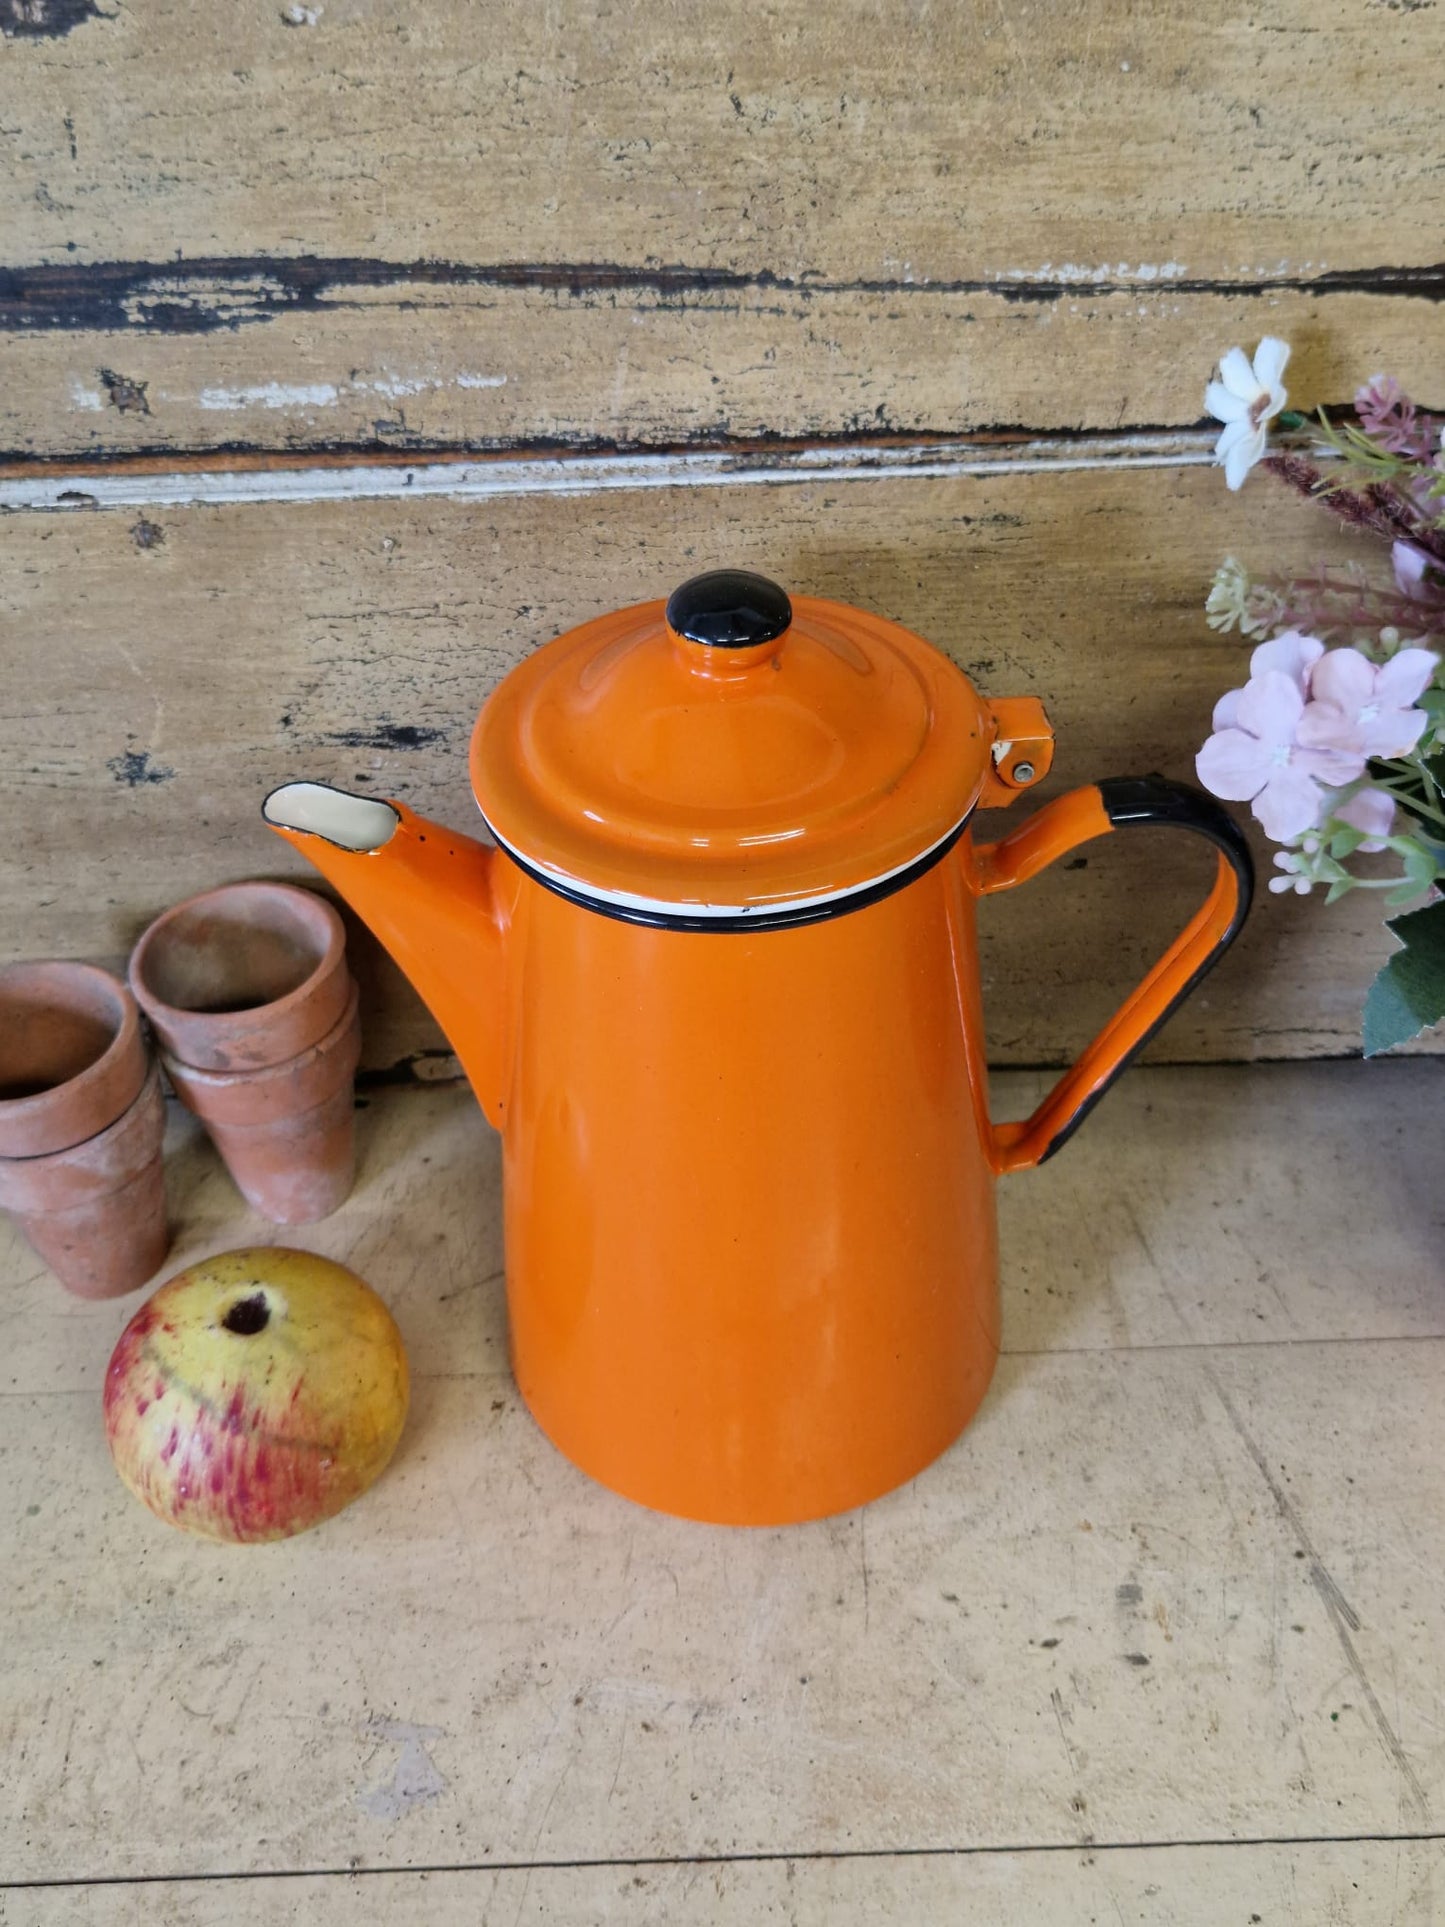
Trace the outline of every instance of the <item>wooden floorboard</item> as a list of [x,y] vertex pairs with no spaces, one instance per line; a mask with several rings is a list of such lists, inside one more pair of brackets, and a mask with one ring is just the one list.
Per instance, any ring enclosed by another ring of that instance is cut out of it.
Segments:
[[[893,290],[961,279],[1003,289],[1130,283],[1144,300],[1183,279],[1246,287],[1334,272],[1432,263],[1436,258],[1438,67],[1445,32],[1437,10],[1325,0],[1199,0],[1187,9],[1141,9],[1131,0],[1050,0],[1038,10],[881,8],[865,0],[802,8],[772,0],[625,9],[597,0],[557,13],[516,0],[437,0],[421,21],[405,0],[335,0],[293,13],[283,4],[223,16],[173,0],[135,7],[9,3],[6,10],[7,265],[91,272],[92,313],[118,331],[148,322],[179,333],[243,327],[259,310],[304,331],[327,306],[336,272],[423,261],[433,269],[435,292],[524,263],[561,295],[642,275],[707,296],[710,275],[770,274],[783,282],[880,283]],[[116,290],[108,266],[152,262],[154,285]],[[188,286],[187,263],[211,266],[212,286]],[[276,256],[306,275],[293,294]]]
[[1275,1844],[1237,1843],[1162,1848],[785,1859],[768,1863],[724,1862],[336,1875],[0,1892],[0,1924],[11,1927],[283,1927],[353,1927],[357,1921],[384,1921],[394,1927],[733,1927],[869,1927],[880,1921],[923,1924],[966,1919],[1017,1927],[1229,1927],[1254,1920],[1276,1927],[1434,1927],[1445,1904],[1445,1850],[1438,1839]]
[[775,1853],[1414,1833],[1429,1830],[1440,1797],[1441,1503],[1437,1468],[1445,1342],[1112,1353],[1007,1361],[969,1439],[901,1495],[825,1526],[733,1537],[652,1517],[594,1490],[539,1437],[503,1377],[419,1380],[408,1443],[365,1509],[275,1552],[250,1556],[187,1546],[138,1517],[106,1465],[93,1396],[41,1395],[0,1400],[0,1447],[17,1517],[8,1557],[6,1873],[14,1878],[550,1860]]
[[[323,305],[300,325],[284,299],[231,327],[175,334],[162,326],[30,326],[0,305],[0,452],[45,459],[212,449],[291,454],[313,449],[434,450],[692,444],[807,437],[823,444],[861,434],[961,433],[1004,428],[1101,434],[1197,423],[1209,370],[1227,346],[1282,334],[1296,348],[1287,375],[1292,407],[1346,406],[1367,374],[1386,367],[1421,401],[1439,402],[1443,385],[1435,322],[1444,278],[1438,268],[1358,287],[1313,280],[1260,288],[1141,286],[1018,288],[831,288],[745,280],[730,289],[660,292],[641,279],[603,290],[396,283],[381,291],[347,285],[348,264],[338,263]],[[126,306],[144,313],[146,283],[199,305],[214,299],[226,271],[158,267],[137,279]]]
[[[863,1512],[793,1531],[730,1533],[659,1518],[600,1491],[555,1454],[520,1407],[505,1366],[494,1142],[462,1091],[392,1093],[363,1112],[364,1180],[342,1214],[291,1239],[351,1258],[393,1302],[417,1370],[413,1418],[396,1465],[366,1500],[309,1536],[249,1554],[196,1545],[151,1522],[112,1477],[99,1428],[98,1377],[127,1307],[67,1303],[13,1240],[6,1246],[0,1446],[7,1645],[0,1681],[0,1880],[216,1879],[195,1886],[7,1891],[8,1921],[279,1918],[314,1890],[226,1877],[374,1869],[387,1888],[318,1882],[315,1919],[346,1903],[413,1919],[847,1919],[973,1906],[1013,1918],[1428,1920],[1439,1880],[1445,1495],[1438,1475],[1445,1294],[1433,1160],[1441,1074],[1422,1062],[1136,1072],[1049,1168],[1003,1186],[1006,1355],[984,1410],[958,1447],[909,1487]],[[258,1235],[208,1153],[177,1127],[178,1260]],[[999,1078],[1001,1109],[1029,1103],[1037,1078]]]

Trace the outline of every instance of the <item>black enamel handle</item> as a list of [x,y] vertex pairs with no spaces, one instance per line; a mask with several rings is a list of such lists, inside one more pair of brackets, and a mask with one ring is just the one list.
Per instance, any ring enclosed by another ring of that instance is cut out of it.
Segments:
[[1252,899],[1255,879],[1252,855],[1238,823],[1211,797],[1192,786],[1157,775],[1109,779],[1054,800],[1005,838],[974,850],[976,888],[984,895],[1025,882],[1060,856],[1096,836],[1138,826],[1183,828],[1210,841],[1219,855],[1211,894],[1179,937],[1027,1120],[994,1127],[995,1168],[1006,1171],[1036,1166],[1058,1150],[1147,1043],[1215,965],[1243,927]]

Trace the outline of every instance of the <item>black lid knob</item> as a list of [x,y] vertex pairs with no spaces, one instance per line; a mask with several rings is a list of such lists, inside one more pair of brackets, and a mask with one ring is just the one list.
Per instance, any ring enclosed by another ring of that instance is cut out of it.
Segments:
[[783,589],[763,576],[740,570],[718,570],[693,577],[674,591],[666,606],[666,622],[675,633],[696,643],[721,648],[748,648],[776,640],[786,632],[792,620],[791,602]]

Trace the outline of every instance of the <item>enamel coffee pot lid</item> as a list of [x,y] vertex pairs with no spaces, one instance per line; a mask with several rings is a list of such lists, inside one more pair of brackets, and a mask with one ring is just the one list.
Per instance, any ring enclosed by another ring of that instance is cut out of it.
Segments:
[[993,720],[962,672],[932,646],[894,623],[834,601],[790,597],[763,576],[726,569],[695,577],[670,596],[591,620],[538,650],[502,682],[483,707],[471,744],[471,772],[478,805],[498,842],[542,883],[615,914],[691,928],[809,921],[898,886],[955,838],[975,805],[988,768]]

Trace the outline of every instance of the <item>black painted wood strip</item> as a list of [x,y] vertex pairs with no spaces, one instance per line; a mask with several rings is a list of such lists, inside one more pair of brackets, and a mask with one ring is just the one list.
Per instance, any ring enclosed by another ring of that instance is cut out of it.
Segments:
[[[289,315],[345,306],[349,290],[373,290],[419,285],[550,290],[577,300],[614,298],[633,290],[667,306],[707,299],[742,307],[776,294],[796,298],[854,293],[906,300],[923,296],[987,294],[1025,305],[1147,291],[1128,281],[1075,282],[946,280],[915,282],[885,279],[830,280],[692,266],[587,262],[490,263],[256,254],[202,257],[171,263],[124,261],[0,266],[0,332],[99,330],[177,335],[241,329]],[[1318,295],[1358,293],[1439,301],[1445,298],[1444,262],[1420,267],[1376,267],[1262,279],[1177,279],[1163,285],[1170,295],[1258,296],[1278,291]]]

